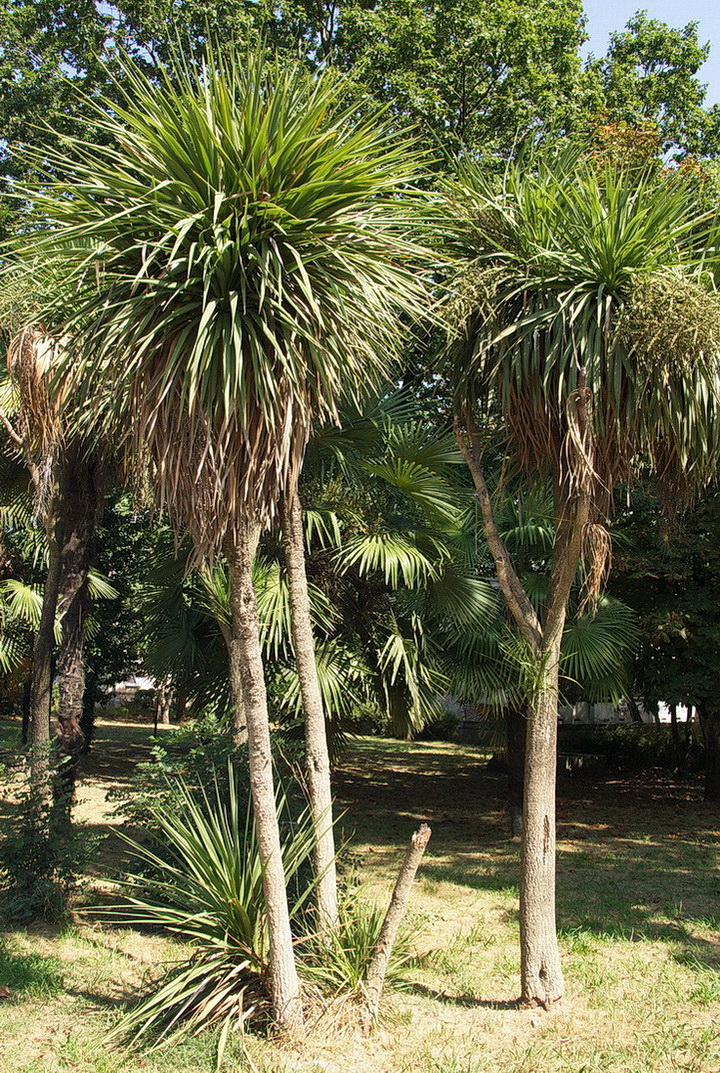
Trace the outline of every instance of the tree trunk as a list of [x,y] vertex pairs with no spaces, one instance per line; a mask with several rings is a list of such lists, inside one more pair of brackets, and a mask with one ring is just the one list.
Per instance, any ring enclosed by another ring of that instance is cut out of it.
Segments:
[[557,714],[560,649],[570,593],[580,559],[591,508],[594,484],[592,428],[589,413],[590,397],[582,370],[577,389],[568,399],[568,429],[564,442],[565,457],[562,466],[557,464],[553,482],[555,533],[551,569],[542,622],[538,617],[499,534],[481,461],[481,437],[469,406],[464,413],[466,434],[457,418],[455,426],[456,439],[472,475],[483,518],[484,533],[496,567],[498,581],[509,610],[527,646],[528,655],[542,674],[530,703],[527,723],[520,894],[521,966],[521,1003],[528,1006],[541,1005],[546,1008],[563,997],[564,985],[556,933],[555,906],[555,792],[557,753]]
[[176,723],[180,724],[185,717],[188,705],[188,699],[187,692],[184,686],[178,685],[175,690],[174,709],[174,716]]
[[244,710],[247,722],[249,772],[259,853],[263,868],[263,885],[269,937],[268,980],[276,1023],[281,1033],[293,1032],[302,1029],[303,1017],[299,983],[294,956],[273,779],[268,710],[255,595],[252,583],[251,569],[259,535],[259,526],[241,522],[233,539],[227,538],[226,549],[231,585],[230,683],[234,700],[239,710]]
[[705,747],[705,787],[704,800],[711,802],[720,802],[720,707],[703,700],[698,706],[701,729],[703,734]]
[[507,741],[508,793],[508,810],[510,822],[510,833],[512,838],[521,838],[523,833],[524,768],[525,764],[527,720],[526,712],[514,707],[508,707],[505,714]]
[[559,642],[548,654],[541,686],[531,704],[527,727],[520,898],[521,966],[521,1004],[529,1006],[541,1005],[546,1009],[563,996],[564,984],[556,932],[555,899],[556,849],[555,788],[557,756],[557,718]]
[[628,694],[627,698],[628,709],[631,715],[632,721],[636,724],[643,725],[644,721],[638,704],[634,697]]
[[46,518],[46,529],[48,544],[48,569],[44,586],[40,622],[34,639],[30,691],[30,725],[31,775],[34,788],[42,798],[48,797],[50,789],[50,722],[52,679],[52,660],[55,642],[54,629],[61,581],[63,525],[60,508],[61,497],[58,490],[52,495]]
[[170,715],[174,697],[173,681],[171,675],[167,675],[161,679],[156,688],[154,701],[156,716],[156,723],[166,726],[170,725]]
[[85,647],[87,622],[91,607],[88,576],[95,554],[95,533],[103,505],[102,470],[98,459],[77,449],[73,455],[69,480],[63,497],[64,535],[62,550],[62,581],[58,608],[62,621],[62,639],[57,665],[57,674],[59,691],[57,749],[62,760],[61,789],[72,796],[76,768],[85,743],[82,725],[85,688]]
[[306,573],[302,509],[299,497],[296,490],[284,503],[282,516],[283,546],[288,579],[292,637],[304,715],[308,790],[314,833],[314,862],[317,886],[318,929],[321,935],[338,928],[339,922],[332,805],[331,772],[322,695],[318,677]]
[[672,764],[673,774],[678,776],[682,773],[683,759],[677,714],[677,704],[670,704],[671,728],[672,752]]
[[427,824],[423,823],[412,836],[398,875],[373,955],[367,970],[365,981],[366,1013],[368,1024],[376,1019],[385,978],[391,955],[401,921],[406,910],[415,877],[432,832]]

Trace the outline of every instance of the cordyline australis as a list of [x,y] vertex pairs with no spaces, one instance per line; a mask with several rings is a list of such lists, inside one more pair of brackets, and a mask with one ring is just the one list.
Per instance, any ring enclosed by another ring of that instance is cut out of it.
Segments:
[[[423,251],[408,238],[415,212],[409,190],[420,162],[413,148],[378,116],[361,119],[343,103],[343,84],[329,75],[313,79],[298,65],[282,66],[255,53],[229,62],[212,53],[198,66],[180,62],[153,84],[131,65],[123,71],[126,103],[98,116],[98,144],[76,145],[72,157],[48,153],[46,166],[63,178],[27,192],[51,227],[30,239],[31,256],[48,258],[68,285],[64,295],[43,312],[69,342],[58,385],[94,405],[78,419],[89,428],[116,428],[127,464],[141,467],[178,528],[194,539],[197,560],[223,551],[231,578],[229,647],[231,689],[246,723],[250,772],[270,934],[269,978],[276,1021],[283,1030],[299,1029],[302,1021],[274,799],[267,702],[251,568],[260,532],[283,507],[286,545],[296,581],[302,549],[297,546],[296,481],[313,421],[336,419],[341,398],[358,399],[385,374],[403,336],[403,325],[417,320],[427,306],[422,280]],[[314,708],[307,722],[310,760],[321,757],[309,781],[323,869],[330,866],[330,788],[323,720]],[[305,702],[312,706],[312,641],[296,610],[296,653],[305,663]],[[334,889],[320,907],[320,920],[328,927],[338,918]],[[301,580],[296,587],[297,607],[307,603]]]

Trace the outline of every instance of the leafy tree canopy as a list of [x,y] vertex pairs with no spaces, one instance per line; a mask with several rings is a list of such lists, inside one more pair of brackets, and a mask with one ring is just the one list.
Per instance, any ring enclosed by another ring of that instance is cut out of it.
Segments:
[[305,58],[311,66],[333,64],[354,77],[360,94],[387,104],[399,120],[415,124],[425,140],[440,152],[506,153],[522,138],[545,131],[570,132],[605,122],[658,127],[666,151],[714,156],[720,149],[720,109],[705,109],[705,88],[697,74],[709,51],[693,22],[678,30],[640,13],[612,37],[607,57],[592,58],[583,70],[579,50],[586,36],[581,0],[541,0],[531,7],[521,0],[437,0],[433,5],[414,0],[345,0],[341,3],[289,0],[276,4],[229,0],[186,0],[180,5],[164,0],[123,0],[112,6],[93,0],[82,0],[72,5],[30,0],[0,0],[0,138],[8,144],[1,166],[7,176],[17,175],[19,166],[12,149],[19,143],[51,145],[70,134],[81,137],[93,119],[78,93],[115,99],[119,87],[111,83],[123,51],[152,72],[181,49],[186,55],[203,48],[208,36],[233,50],[265,40],[272,48]]
[[586,73],[587,107],[612,122],[622,122],[641,127],[649,123],[657,126],[664,150],[678,154],[715,155],[720,151],[720,105],[705,108],[706,86],[699,79],[698,72],[710,54],[710,44],[701,42],[698,36],[698,25],[694,21],[675,29],[641,11],[631,18],[623,31],[612,34],[607,56],[589,59]]

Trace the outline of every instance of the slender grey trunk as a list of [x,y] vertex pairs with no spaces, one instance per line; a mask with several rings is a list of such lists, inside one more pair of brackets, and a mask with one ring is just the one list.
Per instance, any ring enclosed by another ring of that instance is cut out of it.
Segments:
[[166,726],[170,724],[170,715],[174,694],[172,677],[169,674],[160,680],[157,687],[155,697],[156,717],[158,724]]
[[283,546],[288,579],[292,637],[305,721],[306,769],[310,805],[314,834],[314,862],[317,885],[318,928],[321,935],[339,927],[337,884],[332,806],[331,772],[324,709],[315,656],[315,649],[305,565],[305,553],[301,503],[296,490],[284,503],[282,516]]
[[527,712],[515,706],[510,706],[505,712],[507,747],[508,790],[508,810],[510,822],[510,833],[512,838],[521,838],[523,831],[524,774],[526,753]]
[[249,773],[259,853],[263,868],[263,884],[269,941],[268,980],[276,1023],[281,1032],[288,1033],[302,1030],[303,1015],[299,984],[294,955],[274,787],[268,710],[255,595],[252,582],[251,570],[259,534],[259,526],[242,521],[233,539],[227,538],[226,549],[231,584],[230,683],[235,703],[244,712],[247,721]]
[[582,372],[577,390],[568,398],[568,433],[565,444],[566,457],[562,465],[557,464],[553,485],[555,536],[548,592],[541,620],[536,613],[498,531],[483,470],[480,434],[469,406],[464,413],[464,431],[459,416],[455,424],[456,440],[471,472],[483,518],[483,527],[505,601],[541,677],[531,701],[527,725],[520,894],[521,967],[521,1005],[548,1007],[562,998],[564,987],[556,930],[555,899],[555,790],[557,754],[557,712],[560,650],[570,592],[582,551],[586,525],[590,519],[593,491],[593,438],[589,411],[590,399]]
[[526,732],[526,743],[520,895],[521,974],[521,1004],[549,1007],[563,995],[564,983],[557,940],[555,906],[556,850],[555,788],[557,757],[557,727],[558,673],[560,646],[558,642],[547,654],[541,685],[531,703]]

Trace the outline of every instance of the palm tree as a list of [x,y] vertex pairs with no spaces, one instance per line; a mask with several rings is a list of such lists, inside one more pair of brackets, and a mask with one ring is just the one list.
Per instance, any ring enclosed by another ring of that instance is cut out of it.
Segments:
[[[582,556],[593,600],[608,562],[609,540],[603,523],[611,508],[613,487],[644,466],[655,471],[667,501],[679,502],[716,469],[718,457],[718,355],[720,351],[720,304],[710,277],[702,272],[710,225],[699,213],[692,175],[652,168],[645,175],[574,152],[512,164],[498,183],[484,177],[475,165],[466,166],[445,204],[445,220],[461,264],[454,290],[451,338],[447,349],[457,391],[456,437],[472,474],[499,585],[534,666],[535,685],[528,716],[520,906],[522,1002],[549,1006],[562,996],[564,986],[555,928],[555,813],[554,794],[560,649],[571,588]],[[483,469],[483,450],[495,426],[502,434],[507,466],[551,488],[555,531],[546,601],[538,612],[498,531]]]
[[313,420],[336,420],[339,399],[361,395],[397,349],[404,321],[420,313],[424,301],[417,273],[418,251],[407,239],[408,200],[398,196],[417,171],[418,159],[407,143],[375,116],[361,120],[342,104],[343,86],[330,74],[314,80],[299,66],[285,68],[252,55],[228,62],[212,56],[199,67],[181,63],[153,83],[130,65],[123,71],[127,102],[98,120],[98,143],[76,148],[75,158],[49,159],[64,181],[31,192],[37,208],[54,226],[32,242],[44,257],[61,261],[63,275],[78,288],[71,301],[53,310],[78,358],[66,372],[76,397],[94,400],[93,425],[109,423],[125,433],[125,457],[151,472],[156,493],[178,528],[191,534],[198,560],[224,550],[231,580],[230,678],[234,701],[246,716],[250,774],[270,934],[269,984],[278,1026],[290,1030],[302,1021],[275,807],[267,703],[251,569],[261,529],[273,519],[282,496],[292,496]]

